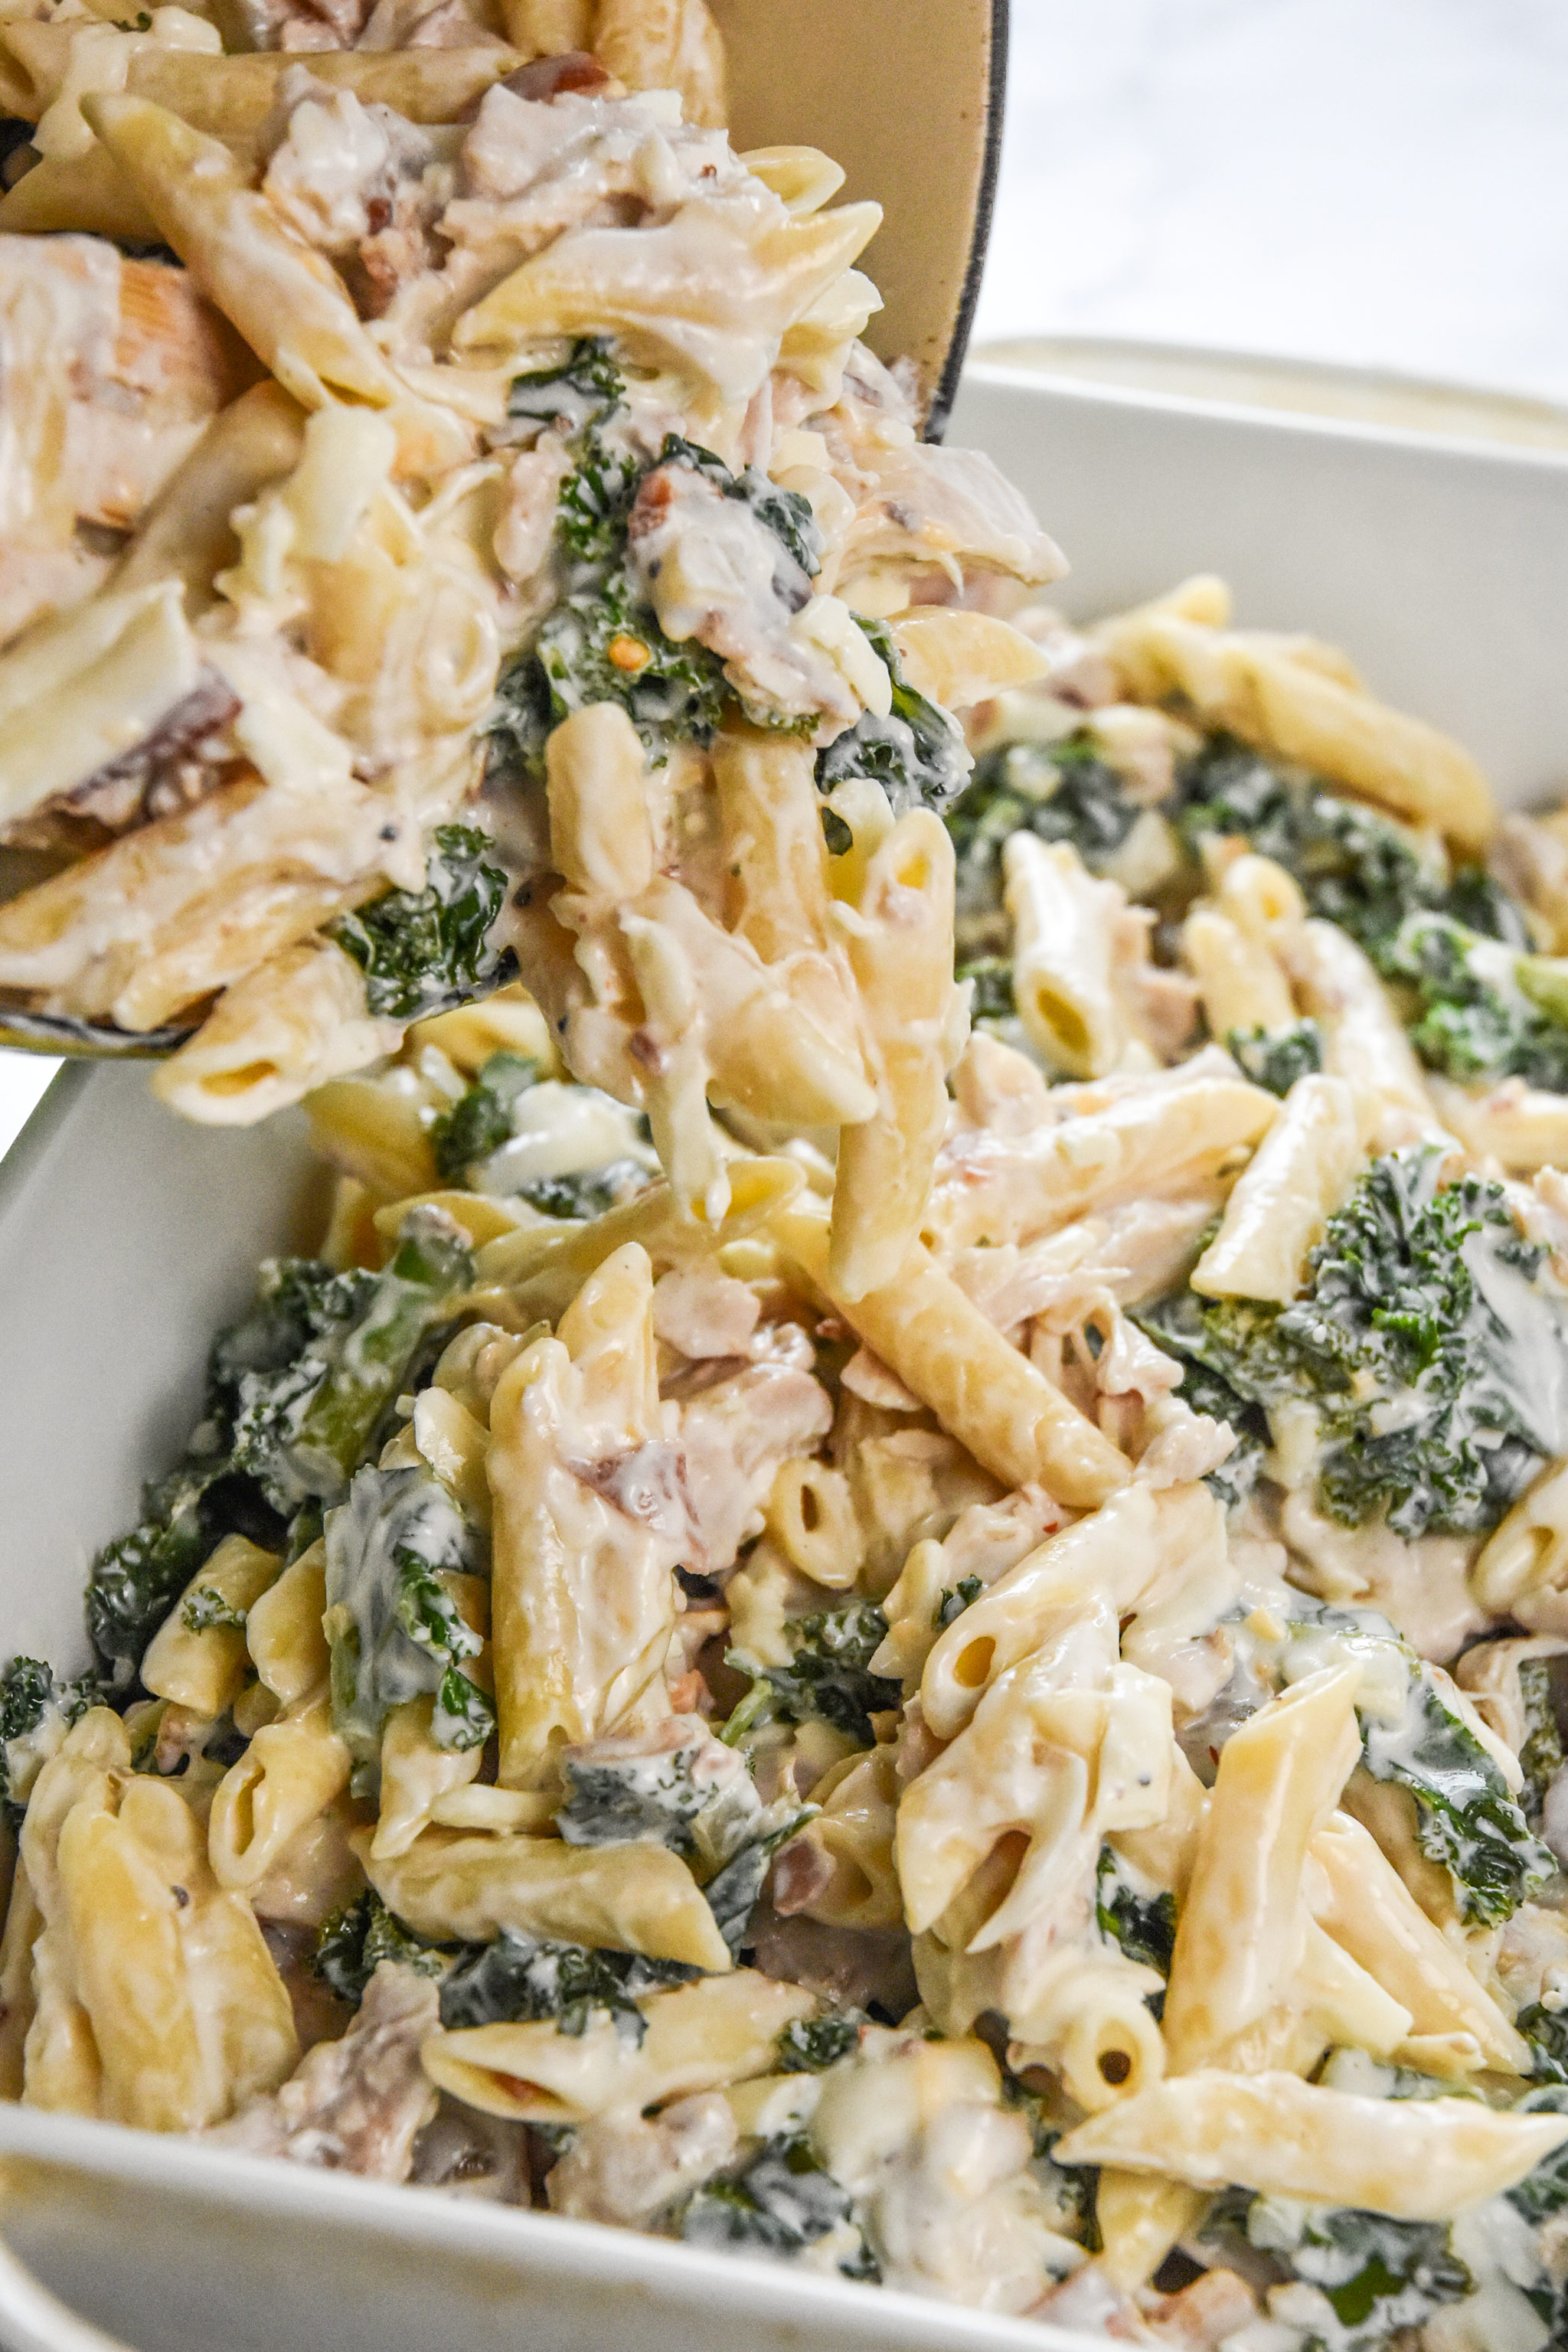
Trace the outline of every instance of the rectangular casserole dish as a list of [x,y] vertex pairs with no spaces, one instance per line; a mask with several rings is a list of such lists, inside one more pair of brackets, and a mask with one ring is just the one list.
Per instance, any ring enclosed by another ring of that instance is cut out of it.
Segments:
[[[0,2106],[0,2233],[63,2304],[142,2352],[408,2352],[435,2341],[571,2352],[629,2342],[646,2352],[728,2352],[738,2337],[758,2348],[1088,2352],[1083,2336],[568,2221],[363,2182],[16,2107]],[[1059,599],[1076,615],[1137,601],[1200,569],[1226,574],[1246,623],[1311,632],[1346,647],[1381,694],[1452,730],[1483,761],[1505,802],[1527,803],[1568,779],[1568,672],[1558,644],[1568,617],[1568,458],[1030,380],[980,365],[966,375],[950,434],[991,451],[1075,561]],[[308,1231],[313,1188],[301,1121],[290,1115],[257,1131],[197,1131],[155,1107],[136,1067],[76,1066],[60,1075],[0,1171],[0,1382],[6,1443],[0,1454],[0,1613],[5,1649],[47,1654],[67,1672],[81,1665],[80,1592],[91,1553],[132,1519],[140,1479],[170,1461],[194,1418],[209,1335],[247,1296],[258,1259]],[[0,2270],[0,2341],[16,2352],[101,2352],[106,2341]]]

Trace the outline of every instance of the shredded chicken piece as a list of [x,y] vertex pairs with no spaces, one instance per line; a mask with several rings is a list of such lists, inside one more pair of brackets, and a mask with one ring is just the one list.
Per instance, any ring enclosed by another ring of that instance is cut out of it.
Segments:
[[761,1509],[781,1464],[795,1455],[810,1454],[830,1427],[833,1411],[826,1391],[811,1373],[790,1362],[757,1362],[705,1389],[681,1409],[681,1442],[685,1450],[686,1479],[697,1543],[686,1564],[704,1574],[721,1574],[733,1564],[742,1540],[761,1528]]
[[645,2224],[724,2166],[735,2152],[738,2133],[729,2103],[719,2094],[708,2093],[679,2100],[647,2120],[629,2109],[613,2109],[592,2118],[579,2131],[547,2179],[546,2194],[553,2212],[629,2227]]
[[438,1992],[433,1980],[393,1961],[382,1961],[372,1978],[358,2014],[342,2041],[319,2042],[279,2091],[258,2098],[205,2137],[232,2147],[399,2183],[409,2178],[416,2137],[436,2114],[437,2095],[419,2065],[419,2047],[438,2023]]

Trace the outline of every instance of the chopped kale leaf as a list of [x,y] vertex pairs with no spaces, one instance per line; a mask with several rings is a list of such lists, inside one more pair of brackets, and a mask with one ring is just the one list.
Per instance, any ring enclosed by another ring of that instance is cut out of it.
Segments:
[[534,1084],[540,1071],[534,1058],[502,1051],[490,1055],[459,1099],[436,1119],[429,1133],[437,1171],[447,1181],[463,1182],[468,1167],[484,1159],[511,1137],[513,1107],[519,1096]]
[[1426,1663],[1416,1662],[1403,1718],[1395,1726],[1363,1717],[1364,1768],[1373,1779],[1405,1786],[1416,1801],[1416,1840],[1426,1856],[1448,1870],[1461,1918],[1488,1926],[1508,1918],[1521,1900],[1554,1873],[1552,1854],[1531,1833],[1495,1761],[1465,1723],[1444,1701]]
[[1283,1098],[1300,1076],[1322,1070],[1321,1034],[1316,1022],[1308,1017],[1283,1030],[1270,1032],[1260,1025],[1247,1032],[1233,1028],[1224,1042],[1246,1075],[1252,1082]]
[[685,1964],[622,1951],[550,1941],[508,1927],[493,1941],[468,1951],[442,1983],[440,2021],[448,2030],[518,2021],[552,2021],[558,2032],[574,2037],[585,2033],[597,2013],[607,2013],[622,2041],[639,2048],[647,2027],[637,2002],[640,1996],[695,1980],[701,1971]]
[[1516,2029],[1531,2045],[1534,2076],[1568,2086],[1568,2011],[1548,2009],[1539,2001],[1521,2010],[1515,2020]]
[[958,964],[954,971],[957,982],[973,982],[972,1017],[974,1022],[1008,1020],[1016,1015],[1013,961],[1003,956],[986,956]]
[[803,495],[780,488],[756,467],[748,467],[737,477],[712,453],[671,433],[665,438],[658,464],[679,463],[700,473],[727,497],[744,502],[778,541],[803,580],[791,587],[785,598],[797,610],[806,602],[810,581],[820,572],[826,543],[808,500]]
[[112,1685],[120,1691],[129,1686],[148,1643],[195,1570],[227,1528],[222,1500],[233,1498],[225,1459],[207,1457],[148,1485],[143,1493],[142,1518],[132,1531],[103,1548],[92,1565],[86,1593],[87,1627],[94,1649]]
[[1287,2272],[1319,2290],[1333,2313],[1333,2352],[1372,2352],[1405,2329],[1415,2329],[1439,2307],[1464,2300],[1474,2292],[1475,2280],[1452,2249],[1447,2223],[1397,2220],[1354,2209],[1311,2207],[1233,2190],[1216,2201],[1199,2233],[1205,2242],[1222,2246],[1239,2242],[1274,2256]]
[[426,858],[425,887],[417,892],[395,889],[338,919],[331,930],[336,942],[364,971],[367,1008],[378,1017],[412,1022],[451,1008],[500,986],[514,968],[510,957],[490,950],[487,937],[505,898],[507,877],[493,859],[488,836],[471,827],[447,824],[436,829]]
[[863,2012],[854,2010],[829,2012],[810,2020],[794,2020],[778,2036],[776,2046],[779,2071],[784,2073],[822,2072],[858,2051],[861,2030],[868,2021]]
[[1188,1295],[1145,1311],[1139,1319],[1168,1350],[1218,1375],[1239,1395],[1266,1409],[1291,1397],[1310,1402],[1321,1417],[1321,1505],[1343,1525],[1361,1525],[1383,1512],[1395,1533],[1413,1538],[1430,1529],[1473,1532],[1494,1527],[1542,1459],[1563,1453],[1568,1379],[1568,1306],[1542,1271],[1542,1252],[1521,1239],[1500,1186],[1474,1178],[1437,1190],[1438,1155],[1421,1148],[1382,1157],[1367,1171],[1310,1256],[1306,1293],[1285,1308],[1240,1299],[1205,1305]]
[[612,356],[612,342],[606,336],[578,339],[567,361],[558,367],[527,373],[513,378],[509,393],[508,414],[514,420],[542,428],[553,424],[575,433],[605,418],[621,403],[625,389],[624,379]]
[[1097,1871],[1096,1919],[1101,1935],[1130,1958],[1169,1975],[1175,1935],[1176,1911],[1173,1895],[1167,1891],[1149,1892],[1141,1888],[1110,1843],[1102,1844]]
[[68,1729],[100,1696],[96,1680],[90,1674],[73,1682],[58,1683],[47,1663],[17,1654],[0,1678],[0,1801],[14,1829],[20,1823],[37,1773]]
[[243,1629],[247,1622],[247,1612],[237,1608],[219,1591],[213,1587],[201,1586],[187,1598],[181,1610],[181,1623],[188,1632],[198,1633],[218,1627]]
[[964,788],[972,766],[961,730],[948,714],[918,692],[905,678],[891,632],[883,622],[855,615],[861,629],[888,669],[892,684],[890,713],[884,718],[868,710],[821,751],[816,761],[816,782],[825,794],[849,778],[866,778],[883,786],[896,815],[922,805],[940,810]]
[[984,1589],[983,1580],[973,1575],[962,1579],[954,1587],[942,1590],[933,1614],[933,1625],[937,1631],[944,1630],[978,1599]]
[[599,1216],[646,1189],[651,1179],[648,1169],[634,1158],[614,1160],[600,1168],[565,1175],[531,1180],[520,1186],[517,1196],[546,1216],[588,1220]]
[[396,1252],[380,1275],[355,1270],[338,1275],[306,1260],[270,1261],[262,1269],[261,1297],[255,1314],[221,1338],[214,1353],[211,1410],[227,1425],[230,1466],[250,1479],[274,1510],[289,1515],[310,1496],[335,1503],[402,1386],[416,1351],[430,1332],[448,1318],[453,1299],[472,1280],[472,1258],[461,1231],[440,1210],[423,1206],[405,1216]]
[[1518,1757],[1524,1778],[1519,1803],[1532,1832],[1540,1832],[1546,1792],[1565,1761],[1553,1691],[1552,1660],[1543,1657],[1522,1659],[1518,1671],[1527,1735]]
[[330,1915],[321,1926],[310,1964],[313,1972],[342,2000],[357,2008],[376,1967],[385,1958],[407,1966],[425,1976],[440,1976],[450,1963],[454,1948],[433,1945],[408,1927],[390,1911],[373,1890],[367,1891]]
[[431,1730],[438,1743],[463,1750],[482,1745],[495,1720],[487,1696],[459,1671],[461,1661],[479,1655],[483,1641],[464,1621],[440,1570],[471,1571],[477,1564],[477,1539],[447,1488],[421,1465],[384,1469],[367,1466],[355,1473],[346,1502],[328,1517],[326,1541],[326,1627],[331,1646],[331,1719],[369,1787],[377,1768],[385,1717],[395,1706],[427,1694],[437,1698]]
[[836,1611],[816,1612],[799,1619],[792,1629],[798,1643],[788,1665],[759,1668],[742,1653],[729,1653],[729,1662],[753,1676],[752,1688],[731,1715],[721,1736],[734,1746],[750,1732],[767,1722],[800,1723],[819,1718],[833,1724],[864,1746],[872,1745],[871,1714],[900,1706],[902,1689],[898,1681],[870,1674],[869,1661],[886,1636],[888,1624],[881,1610],[860,1601]]
[[[787,2258],[852,2220],[851,2198],[822,2163],[804,2134],[790,2134],[767,2141],[740,2173],[709,2182],[693,2195],[681,2220],[681,2233],[686,2242],[716,2250],[762,2252]],[[838,2265],[850,2276],[874,2278],[879,2274],[863,2241],[855,2254]]]
[[[1568,2208],[1568,2141],[1544,2158],[1525,2179],[1506,2193],[1510,2202],[1534,2226]],[[1568,2085],[1555,2083],[1526,2094],[1515,2105],[1512,2112],[1568,2112]]]
[[1027,829],[1045,841],[1068,843],[1091,870],[1101,871],[1122,845],[1142,812],[1119,772],[1103,760],[1089,731],[1080,730],[1048,743],[1016,742],[1002,745],[983,756],[968,786],[944,814],[956,855],[958,910],[969,919],[1001,907],[1003,844],[1011,833]]

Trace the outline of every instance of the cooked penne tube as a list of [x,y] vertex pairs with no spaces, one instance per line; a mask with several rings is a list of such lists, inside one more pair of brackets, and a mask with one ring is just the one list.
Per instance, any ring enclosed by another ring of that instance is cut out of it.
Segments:
[[1309,1250],[1321,1239],[1328,1216],[1340,1206],[1363,1160],[1361,1126],[1352,1087],[1343,1078],[1307,1076],[1293,1085],[1279,1119],[1267,1134],[1230,1195],[1219,1231],[1191,1275],[1191,1287],[1207,1297],[1289,1301],[1299,1291]]
[[844,1300],[829,1288],[827,1234],[823,1221],[794,1206],[774,1215],[773,1227],[786,1250],[844,1313],[847,1320],[981,1463],[1009,1485],[1037,1480],[1064,1501],[1080,1507],[1097,1505],[1126,1481],[1130,1474],[1123,1457],[1076,1408],[1010,1347],[917,1243],[894,1282],[854,1300]]
[[812,1999],[799,1988],[777,1983],[745,1969],[653,1996],[642,2007],[647,2030],[634,2045],[609,2019],[592,2021],[581,2034],[563,2035],[550,2022],[482,2026],[433,2035],[420,2052],[425,2071],[438,2086],[484,2112],[531,2122],[574,2122],[617,2106],[640,2109],[766,2072],[773,2061],[778,2036],[789,2023],[810,2013]]
[[1100,2163],[1172,2175],[1203,2189],[1233,2180],[1262,2192],[1323,2205],[1349,2206],[1408,2221],[1440,2219],[1513,2186],[1568,2136],[1568,2116],[1493,2114],[1476,2100],[1384,2101],[1311,2085],[1292,2075],[1267,2072],[1250,2076],[1207,2071],[1164,2081],[1079,2126],[1058,2143],[1058,2162]]

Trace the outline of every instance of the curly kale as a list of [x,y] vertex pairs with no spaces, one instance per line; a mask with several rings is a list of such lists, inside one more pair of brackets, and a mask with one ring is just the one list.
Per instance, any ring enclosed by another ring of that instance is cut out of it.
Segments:
[[1531,2045],[1533,2076],[1568,2086],[1568,2011],[1549,2009],[1538,2001],[1521,2010],[1514,2021],[1517,2030]]
[[1306,779],[1283,773],[1258,753],[1223,734],[1215,734],[1179,772],[1174,814],[1178,829],[1194,847],[1206,835],[1240,835],[1257,854],[1274,859],[1297,879],[1312,913],[1338,922],[1373,957],[1414,909],[1440,905],[1449,884],[1447,871],[1406,829],[1364,805],[1340,798]]
[[[709,2181],[689,2200],[680,2222],[684,2241],[713,2250],[784,2256],[795,2255],[853,2218],[852,2200],[824,2165],[805,2135],[793,2132],[770,2139],[740,2172]],[[863,2238],[857,2249],[837,2264],[844,2275],[874,2281],[880,2275]]]
[[181,1609],[180,1622],[186,1630],[195,1633],[219,1628],[243,1630],[247,1621],[247,1612],[237,1607],[214,1587],[201,1586],[189,1595]]
[[1017,1014],[1012,959],[1001,956],[988,956],[956,964],[954,977],[959,983],[971,981],[973,984],[971,1010],[973,1023],[1009,1021]]
[[462,1183],[470,1166],[485,1159],[513,1134],[513,1108],[518,1097],[535,1083],[540,1068],[534,1058],[501,1051],[489,1055],[458,1100],[435,1120],[429,1134],[437,1169],[446,1181]]
[[543,1214],[553,1218],[588,1220],[600,1216],[647,1188],[652,1180],[649,1170],[638,1160],[629,1158],[610,1161],[602,1167],[553,1177],[532,1179],[518,1187],[518,1197]]
[[737,476],[712,452],[670,433],[662,446],[658,464],[678,463],[698,472],[727,497],[746,504],[763,525],[778,540],[785,555],[803,578],[786,588],[786,600],[797,610],[805,603],[810,582],[821,570],[826,543],[808,500],[800,494],[778,487],[763,471],[751,465]]
[[512,379],[508,396],[508,415],[516,423],[539,429],[552,425],[574,434],[603,421],[622,403],[626,382],[612,356],[612,340],[602,336],[576,340],[569,358],[558,367],[522,373]]
[[593,703],[615,702],[626,712],[655,764],[663,764],[674,741],[710,741],[731,693],[719,657],[694,639],[678,643],[666,635],[624,566],[563,597],[545,620],[533,647],[503,672],[498,687],[499,708],[490,723],[491,732],[510,745],[525,774],[542,775],[544,741],[552,729],[573,711]]
[[941,810],[963,791],[972,765],[960,727],[946,712],[918,692],[905,678],[894,639],[885,623],[856,614],[858,625],[887,669],[892,683],[890,713],[884,718],[868,710],[819,753],[816,772],[818,789],[826,794],[848,779],[865,778],[882,785],[896,814],[922,805]]
[[960,1580],[954,1587],[944,1589],[941,1593],[933,1613],[932,1622],[937,1631],[944,1630],[978,1599],[984,1588],[982,1579],[973,1575]]
[[1568,1305],[1542,1272],[1543,1252],[1521,1239],[1500,1186],[1472,1178],[1438,1191],[1439,1155],[1421,1148],[1380,1158],[1366,1172],[1310,1258],[1305,1293],[1287,1307],[1238,1299],[1206,1306],[1188,1294],[1147,1311],[1140,1318],[1163,1347],[1221,1377],[1236,1393],[1266,1409],[1290,1398],[1310,1402],[1319,1412],[1322,1444],[1318,1487],[1321,1506],[1343,1525],[1361,1525],[1383,1512],[1394,1532],[1410,1538],[1432,1530],[1475,1532],[1494,1527],[1542,1458],[1562,1454],[1568,1436]]
[[[90,1569],[85,1599],[89,1637],[107,1677],[117,1691],[128,1688],[149,1641],[203,1559],[234,1523],[228,1506],[235,1498],[226,1460],[210,1452],[205,1459],[192,1461],[163,1480],[150,1482],[143,1490],[142,1520],[130,1532],[102,1548]],[[275,1535],[279,1523],[263,1504],[258,1533]]]
[[1322,1070],[1322,1040],[1317,1022],[1306,1017],[1287,1028],[1270,1032],[1259,1024],[1248,1032],[1232,1028],[1224,1042],[1249,1080],[1283,1098],[1300,1076]]
[[1448,1871],[1461,1918],[1488,1926],[1508,1918],[1525,1897],[1556,1872],[1555,1859],[1530,1829],[1496,1762],[1465,1723],[1445,1702],[1425,1661],[1412,1674],[1404,1717],[1396,1725],[1363,1717],[1363,1767],[1373,1780],[1403,1785],[1416,1801],[1416,1840],[1425,1855]]
[[17,1654],[0,1678],[0,1801],[13,1828],[19,1827],[37,1773],[68,1729],[100,1697],[96,1679],[89,1674],[73,1682],[58,1682],[46,1662]]
[[450,1964],[455,1948],[436,1945],[414,1932],[389,1909],[374,1890],[367,1889],[359,1897],[331,1912],[320,1927],[310,1964],[312,1971],[338,1998],[357,2009],[376,1967],[385,1958],[405,1965],[427,1977],[440,1977]]
[[1384,976],[1407,985],[1415,999],[1409,1034],[1424,1062],[1462,1082],[1519,1076],[1533,1086],[1568,1091],[1568,1027],[1549,1008],[1568,1013],[1555,982],[1557,966],[1550,960],[1522,956],[1443,914],[1420,914],[1408,919],[1379,960]]
[[480,1653],[483,1640],[461,1617],[442,1570],[471,1571],[477,1564],[477,1539],[447,1488],[423,1466],[366,1467],[356,1472],[345,1503],[329,1517],[326,1538],[326,1625],[331,1651],[332,1727],[348,1747],[366,1792],[374,1783],[386,1717],[395,1706],[433,1694],[432,1736],[439,1746],[464,1751],[482,1745],[494,1725],[494,1709],[485,1694],[461,1671],[461,1663]]
[[1242,2245],[1272,2256],[1285,2273],[1312,2286],[1324,2297],[1332,2315],[1315,2340],[1337,2352],[1372,2352],[1405,2329],[1415,2329],[1443,2305],[1463,2301],[1474,2292],[1476,2281],[1452,2248],[1448,2223],[1397,2220],[1356,2209],[1312,2207],[1231,2189],[1215,2200],[1200,2231],[1200,2242],[1221,2248]]
[[780,2032],[775,2045],[778,2071],[784,2073],[819,2073],[858,2052],[862,2028],[869,2021],[865,2013],[854,2009],[826,2013],[810,2020],[795,2020]]
[[562,1765],[568,1795],[555,1814],[557,1829],[569,1844],[600,1845],[636,1842],[661,1843],[686,1860],[696,1874],[730,1950],[739,1955],[773,1854],[810,1821],[816,1810],[784,1796],[764,1807],[742,1759],[720,1756],[724,1769],[715,1769],[712,1744],[706,1734],[678,1747],[599,1757],[568,1755]]
[[492,951],[487,937],[505,898],[507,877],[493,859],[488,836],[471,827],[447,824],[436,829],[427,853],[425,886],[419,892],[395,889],[338,919],[331,930],[339,946],[364,971],[367,1008],[377,1017],[412,1022],[448,1009],[500,986],[515,967],[510,952]]
[[1272,1440],[1264,1406],[1240,1391],[1209,1358],[1209,1338],[1204,1319],[1208,1303],[1188,1289],[1139,1310],[1134,1319],[1164,1350],[1183,1360],[1182,1397],[1193,1412],[1229,1425],[1237,1441],[1230,1454],[1204,1481],[1230,1511],[1239,1507],[1254,1490]]
[[276,1511],[289,1515],[313,1496],[329,1504],[340,1500],[383,1415],[399,1393],[416,1352],[430,1332],[449,1318],[454,1299],[472,1281],[472,1260],[465,1235],[440,1210],[426,1207],[408,1213],[391,1263],[379,1275],[355,1270],[337,1275],[308,1260],[272,1261],[264,1265],[258,1310],[220,1339],[214,1351],[210,1410],[226,1427],[231,1469],[250,1479]]
[[1526,1736],[1518,1756],[1524,1780],[1519,1801],[1531,1831],[1540,1832],[1547,1791],[1566,1760],[1557,1710],[1552,1660],[1545,1656],[1521,1660],[1518,1671]]
[[1129,1958],[1169,1975],[1175,1937],[1176,1906],[1171,1892],[1142,1887],[1108,1843],[1101,1847],[1096,1879],[1096,1921],[1101,1935]]
[[701,1972],[684,1963],[543,1939],[514,1928],[503,1927],[495,1940],[468,1951],[443,1981],[440,2001],[440,2022],[448,2030],[521,2021],[552,2021],[558,2032],[575,2037],[585,2033],[597,2013],[607,2014],[623,2042],[640,2048],[647,2023],[637,2003],[640,1996],[694,1980]]
[[887,1622],[880,1608],[858,1601],[839,1610],[812,1613],[795,1622],[791,1630],[797,1645],[787,1665],[760,1667],[742,1652],[728,1653],[728,1662],[752,1676],[752,1687],[731,1714],[721,1735],[728,1744],[736,1745],[756,1728],[772,1722],[798,1724],[814,1719],[826,1720],[865,1747],[873,1744],[871,1715],[900,1705],[901,1684],[870,1673],[869,1662],[887,1634]]

